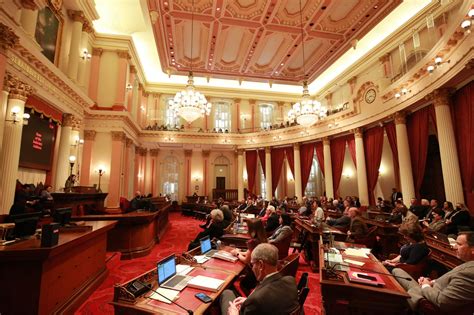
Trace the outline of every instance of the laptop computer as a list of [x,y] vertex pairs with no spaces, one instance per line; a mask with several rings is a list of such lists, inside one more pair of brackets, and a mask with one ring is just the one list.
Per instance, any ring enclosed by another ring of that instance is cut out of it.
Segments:
[[172,255],[158,262],[157,265],[158,283],[160,288],[161,287],[180,291],[185,288],[187,284],[193,277],[190,276],[178,275],[176,269],[176,262],[175,255]]
[[217,254],[218,250],[212,250],[212,247],[209,235],[204,237],[200,239],[200,244],[201,254],[206,256],[207,257],[212,257],[216,252]]

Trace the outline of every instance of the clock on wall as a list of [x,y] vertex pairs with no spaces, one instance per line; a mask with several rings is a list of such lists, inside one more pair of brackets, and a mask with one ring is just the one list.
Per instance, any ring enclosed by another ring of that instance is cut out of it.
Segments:
[[373,88],[371,88],[367,90],[365,94],[365,102],[369,104],[373,103],[375,101],[376,95],[376,90]]

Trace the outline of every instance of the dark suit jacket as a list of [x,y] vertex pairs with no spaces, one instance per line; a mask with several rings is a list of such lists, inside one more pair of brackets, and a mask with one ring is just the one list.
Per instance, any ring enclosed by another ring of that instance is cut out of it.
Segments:
[[278,315],[289,314],[298,307],[298,301],[296,283],[295,278],[291,276],[282,276],[279,272],[262,281],[248,297],[242,305],[240,310],[240,314],[251,315],[258,315],[267,314]]
[[276,230],[277,227],[278,229],[279,223],[279,216],[275,213],[273,213],[268,219],[266,224],[265,229],[268,232],[272,232]]

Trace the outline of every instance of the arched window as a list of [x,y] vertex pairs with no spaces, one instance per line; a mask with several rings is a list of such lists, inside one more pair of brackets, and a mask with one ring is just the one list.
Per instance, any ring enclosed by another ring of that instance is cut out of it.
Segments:
[[224,101],[220,101],[213,104],[213,105],[215,109],[214,116],[214,126],[217,130],[221,129],[222,131],[229,130],[230,132],[231,124],[231,119],[230,104]]
[[309,177],[308,182],[306,186],[305,193],[305,195],[309,197],[313,197],[318,196],[319,189],[318,188],[318,183],[319,183],[318,179],[319,165],[316,159],[313,159],[312,167],[311,168]]
[[273,123],[273,105],[269,104],[261,104],[259,105],[260,117],[260,125],[261,129],[268,129]]
[[162,168],[162,193],[170,195],[172,200],[177,200],[178,196],[179,171],[179,165],[177,160],[175,157],[169,156],[163,161]]
[[171,98],[170,96],[167,100],[166,98],[166,107],[164,115],[164,125],[171,127],[179,126],[180,125],[180,121],[178,116],[174,110],[172,109],[169,103],[169,102],[173,100],[172,96]]

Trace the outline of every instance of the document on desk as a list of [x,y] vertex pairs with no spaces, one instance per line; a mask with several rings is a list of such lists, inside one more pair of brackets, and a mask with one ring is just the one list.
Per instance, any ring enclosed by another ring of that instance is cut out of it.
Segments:
[[177,266],[176,264],[176,273],[180,275],[186,275],[191,271],[195,268],[194,267],[187,265],[182,264],[178,264]]
[[[347,255],[357,257],[368,258],[367,252],[365,249],[361,248],[346,248],[344,253]],[[370,254],[370,250],[369,248],[369,252]]]
[[366,263],[358,261],[350,259],[344,259],[344,262],[358,266],[362,266]]
[[156,291],[159,293],[153,292],[149,297],[149,298],[163,302],[171,305],[171,301],[176,301],[179,297],[179,291],[163,288],[158,288]]
[[201,264],[206,262],[211,258],[204,255],[195,255],[194,258],[198,264]]
[[188,282],[187,286],[190,287],[196,288],[209,291],[216,292],[221,288],[225,281],[223,280],[205,276],[200,275],[196,276],[192,279],[192,280]]

